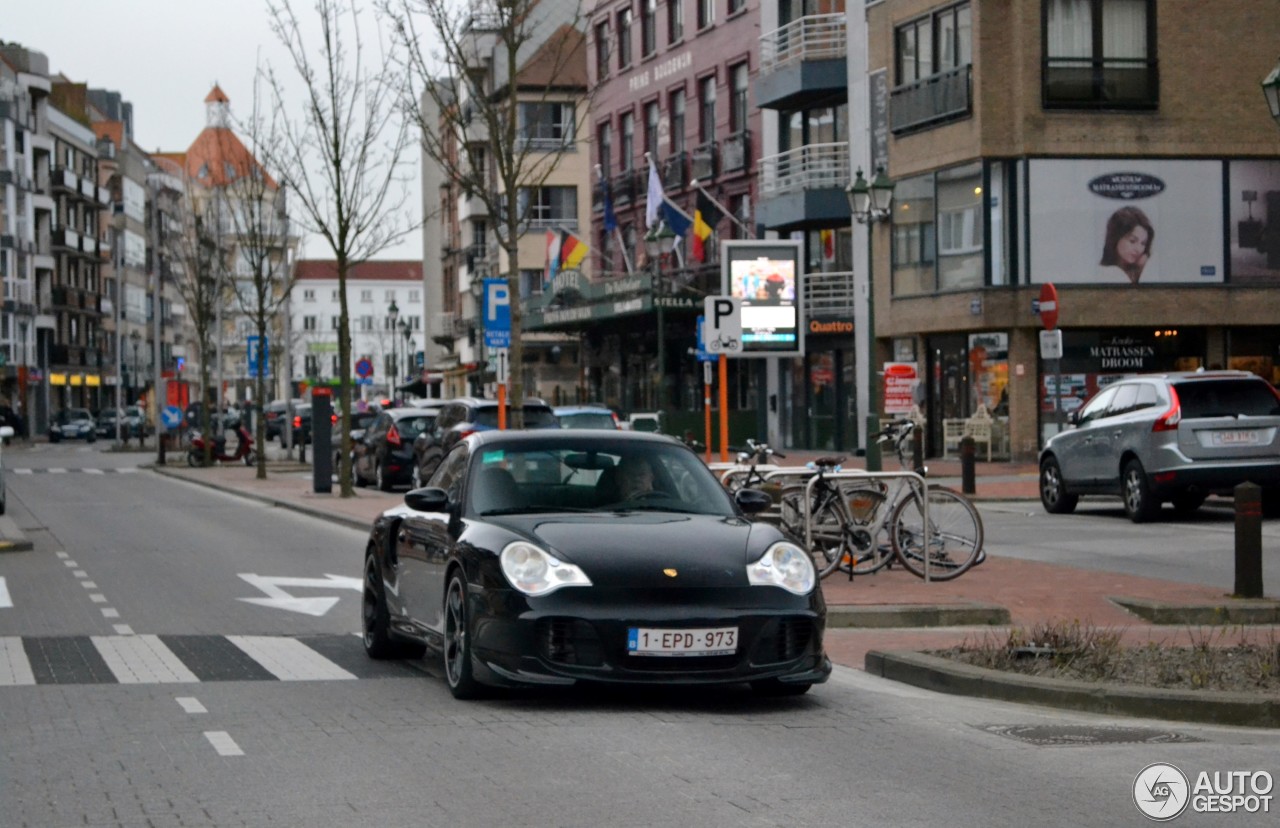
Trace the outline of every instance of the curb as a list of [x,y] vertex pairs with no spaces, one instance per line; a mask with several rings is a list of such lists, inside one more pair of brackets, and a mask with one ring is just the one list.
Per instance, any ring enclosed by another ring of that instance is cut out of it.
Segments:
[[1124,597],[1107,597],[1111,602],[1136,615],[1156,625],[1194,625],[1217,626],[1232,624],[1253,625],[1280,624],[1280,601],[1272,599],[1235,599],[1219,604],[1171,605],[1147,599]]
[[183,474],[175,473],[162,466],[152,466],[151,470],[163,476],[216,490],[231,495],[248,499],[338,524],[367,533],[371,525],[369,521],[359,519],[269,496],[230,488],[213,481],[202,480]]
[[827,628],[851,628],[870,629],[969,626],[1003,626],[1011,624],[1011,615],[1006,607],[990,604],[972,603],[951,605],[864,605],[828,604],[826,622]]
[[963,664],[939,657],[911,651],[870,651],[865,655],[864,668],[870,674],[938,692],[1111,715],[1251,727],[1280,728],[1280,700],[1224,691],[1205,691],[1136,687],[1019,675]]

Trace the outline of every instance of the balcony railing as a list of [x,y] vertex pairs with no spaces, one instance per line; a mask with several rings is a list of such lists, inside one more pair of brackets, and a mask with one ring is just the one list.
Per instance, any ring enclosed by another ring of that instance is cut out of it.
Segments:
[[694,179],[703,180],[715,179],[717,172],[717,146],[713,140],[694,148],[691,154],[691,174]]
[[72,170],[64,168],[57,168],[52,171],[50,179],[51,184],[54,189],[61,189],[73,191],[78,191],[78,177]]
[[636,173],[632,169],[614,177],[611,183],[611,194],[615,207],[630,204],[636,197]]
[[676,190],[684,188],[688,182],[688,154],[682,151],[674,154],[665,159],[662,164],[662,180],[666,190]]
[[844,189],[851,180],[848,143],[843,142],[806,145],[783,153],[762,158],[760,162],[760,188],[762,195],[777,194],[803,190],[833,188]]
[[51,229],[50,237],[51,245],[56,248],[65,248],[78,251],[80,250],[80,236],[76,231],[64,227]]
[[899,87],[891,91],[890,115],[891,131],[898,134],[967,115],[971,112],[971,66],[967,65],[930,76],[914,83]]
[[840,59],[847,56],[846,17],[844,13],[834,13],[801,17],[773,31],[761,36],[761,71],[767,73],[790,63],[807,60]]
[[429,335],[433,337],[450,337],[454,336],[455,324],[458,318],[458,314],[454,312],[437,312],[432,315]]
[[854,306],[854,278],[852,272],[818,272],[805,274],[805,309],[810,316],[851,314]]
[[750,158],[750,132],[745,130],[723,140],[721,147],[721,156],[723,172],[727,174],[745,170],[748,166]]

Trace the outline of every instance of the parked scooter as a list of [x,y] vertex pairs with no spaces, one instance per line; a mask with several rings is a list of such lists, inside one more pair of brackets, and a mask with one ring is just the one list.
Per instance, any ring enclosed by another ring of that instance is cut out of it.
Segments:
[[[242,459],[248,467],[257,464],[258,455],[253,446],[254,440],[245,426],[241,423],[237,427],[238,443],[234,453],[226,453],[226,435],[218,436],[213,443],[210,459],[215,462],[232,462]],[[199,432],[192,432],[187,460],[190,467],[204,466],[206,441]]]

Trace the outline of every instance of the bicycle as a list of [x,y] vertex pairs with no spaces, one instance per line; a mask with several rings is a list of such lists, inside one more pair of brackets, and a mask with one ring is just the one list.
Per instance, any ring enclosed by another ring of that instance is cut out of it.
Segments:
[[[937,486],[927,486],[929,528],[927,552],[924,543],[926,534],[920,492],[905,479],[828,478],[831,471],[838,471],[843,457],[822,457],[812,463],[818,471],[811,492],[808,530],[815,567],[822,578],[842,569],[850,576],[874,573],[896,560],[909,571],[923,579],[927,554],[930,580],[944,581],[957,577],[985,558],[983,550],[984,533],[981,517],[971,502],[959,493]],[[799,537],[805,537],[804,500],[808,485],[797,484],[784,488],[781,511],[783,526]],[[909,468],[906,446],[916,424],[903,418],[889,423],[878,437],[878,441],[892,443],[904,471]],[[915,471],[923,476],[924,468]]]
[[765,486],[765,473],[777,469],[770,461],[773,457],[785,459],[785,455],[772,449],[767,443],[760,443],[748,438],[746,450],[738,450],[737,457],[738,468],[732,468],[724,473],[722,481],[728,492],[733,493],[743,488]]

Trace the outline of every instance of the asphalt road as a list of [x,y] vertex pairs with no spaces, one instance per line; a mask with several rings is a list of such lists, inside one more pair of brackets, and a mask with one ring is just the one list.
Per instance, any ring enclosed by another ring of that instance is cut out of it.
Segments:
[[[453,701],[429,662],[374,664],[365,659],[357,635],[358,593],[341,579],[359,576],[362,534],[130,468],[150,459],[65,445],[7,452],[10,513],[36,544],[33,551],[0,555],[0,718],[0,824],[7,826],[329,826],[565,826],[1146,825],[1132,801],[1134,777],[1150,762],[1172,762],[1185,771],[1265,770],[1280,775],[1280,733],[1100,717],[932,694],[844,668],[800,700],[761,701],[743,688],[527,692],[471,703]],[[1275,815],[1185,815],[1177,824],[1272,825]],[[1032,726],[1061,738],[1057,745],[1038,745],[1010,737]]]

